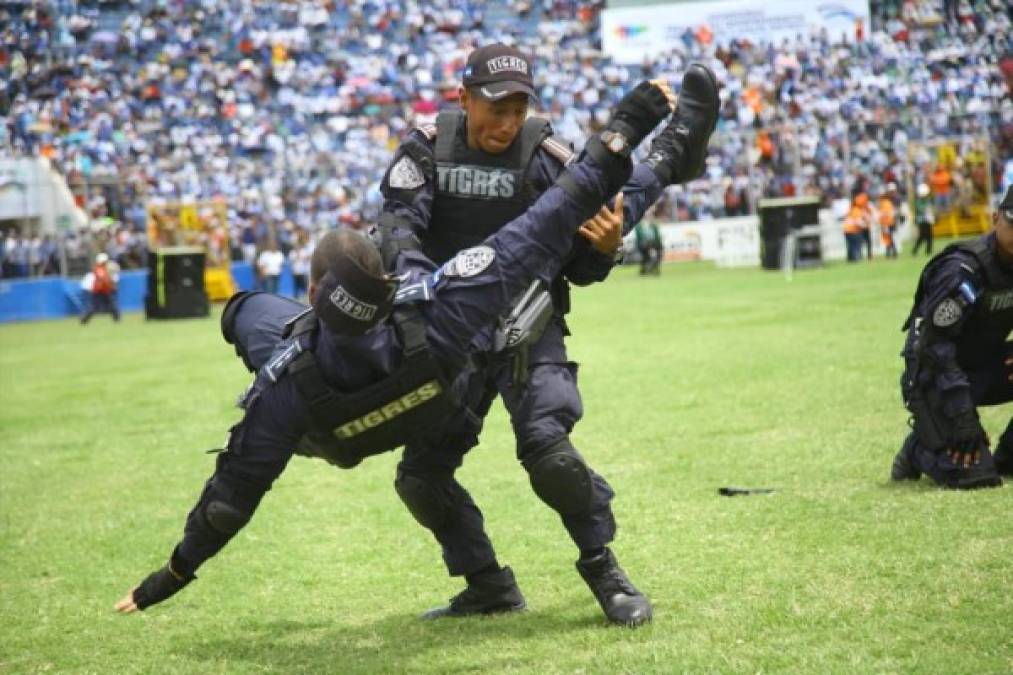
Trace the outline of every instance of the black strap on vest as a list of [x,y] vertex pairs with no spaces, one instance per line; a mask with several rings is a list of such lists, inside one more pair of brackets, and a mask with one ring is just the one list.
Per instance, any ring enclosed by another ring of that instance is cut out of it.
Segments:
[[521,159],[522,165],[526,168],[537,149],[542,143],[547,138],[551,135],[551,129],[548,120],[540,117],[529,117],[525,121],[520,134],[521,150]]
[[[437,116],[436,125],[436,139],[434,151],[434,156],[437,163],[454,163],[453,151],[457,133],[457,129],[463,114],[459,111],[443,111]],[[519,135],[519,141],[521,145],[520,156],[520,168],[526,169],[538,147],[545,141],[552,139],[550,123],[544,118],[532,116],[526,119]],[[558,158],[562,153],[554,147],[552,154]],[[555,139],[555,143],[561,145],[560,141]]]
[[453,150],[457,133],[457,129],[461,113],[457,111],[445,111],[438,114],[436,122],[436,139],[434,151],[434,156],[437,162],[442,163],[448,163],[452,161],[453,157]]
[[971,253],[977,260],[987,283],[991,287],[1008,287],[1013,281],[1013,274],[1002,270],[995,254],[989,246],[989,237],[986,235],[971,241],[958,244],[956,246]]

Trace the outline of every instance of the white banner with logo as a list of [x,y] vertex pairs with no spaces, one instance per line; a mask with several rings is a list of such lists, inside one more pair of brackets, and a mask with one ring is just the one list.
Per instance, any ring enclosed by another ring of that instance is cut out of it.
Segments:
[[683,223],[668,223],[660,225],[665,262],[674,262],[702,260],[714,261],[720,266],[755,266],[759,264],[759,246],[758,223],[756,216],[742,217]]
[[754,42],[765,41],[775,42],[824,28],[835,38],[843,33],[853,40],[858,22],[868,35],[870,14],[868,0],[836,0],[827,2],[799,0],[713,0],[648,6],[607,9],[602,14],[602,42],[604,52],[618,62],[628,64],[640,64],[647,58],[668,52],[683,45],[683,37],[687,30],[709,32],[718,43],[738,38],[747,38]]
[[[702,221],[659,223],[664,253],[664,262],[711,261],[720,267],[756,267],[760,265],[760,250],[759,221],[756,215]],[[819,213],[819,227],[821,256],[824,261],[843,260],[846,256],[842,224],[829,209],[821,209]],[[628,252],[635,249],[635,238],[631,232],[626,241]],[[898,237],[898,241],[905,241],[909,235],[903,228]],[[877,235],[874,242],[878,255],[883,251]]]

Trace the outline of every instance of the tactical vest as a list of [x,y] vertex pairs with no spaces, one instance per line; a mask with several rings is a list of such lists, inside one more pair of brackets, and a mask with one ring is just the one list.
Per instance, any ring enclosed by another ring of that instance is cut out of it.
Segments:
[[982,288],[976,289],[979,293],[974,312],[965,325],[959,349],[964,352],[966,341],[976,347],[1003,343],[1013,328],[1013,271],[1006,270],[1000,265],[989,236],[985,235],[974,240],[949,245],[929,262],[921,276],[915,296],[913,309],[905,328],[910,324],[911,318],[916,317],[925,294],[925,283],[930,271],[945,257],[958,251],[969,253],[977,263],[973,271],[982,284]]
[[528,118],[514,141],[504,153],[493,155],[469,148],[463,129],[463,115],[458,110],[439,113],[435,126],[421,129],[431,140],[435,135],[434,197],[428,233],[423,244],[423,252],[438,265],[444,263],[459,251],[476,245],[525,211],[540,196],[527,178],[531,161],[539,147],[543,147],[565,165],[574,155],[565,144],[554,138],[547,120],[535,117]]
[[[457,407],[449,389],[449,384],[427,346],[423,318],[416,307],[405,305],[395,309],[392,316],[398,338],[403,346],[403,359],[400,365],[384,379],[356,392],[343,393],[326,384],[311,350],[301,351],[286,369],[310,411],[315,430],[304,438],[296,453],[320,457],[345,469],[354,466],[366,457],[395,449],[419,437],[424,431],[443,422]],[[290,335],[294,344],[300,344],[300,338],[319,330],[316,315],[309,310],[293,322]]]

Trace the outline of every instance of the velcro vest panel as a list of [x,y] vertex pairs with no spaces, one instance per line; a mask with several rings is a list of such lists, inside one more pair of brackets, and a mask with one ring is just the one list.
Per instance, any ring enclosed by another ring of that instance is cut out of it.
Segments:
[[460,250],[477,245],[505,224],[523,213],[538,197],[527,179],[529,165],[539,145],[552,134],[547,120],[533,117],[528,119],[512,144],[504,153],[493,155],[469,148],[464,134],[460,133],[463,117],[459,111],[448,111],[439,114],[436,123],[434,197],[428,233],[423,244],[423,252],[438,265],[444,263]]
[[[421,433],[445,420],[456,408],[448,383],[427,345],[422,317],[417,308],[409,305],[396,308],[392,316],[403,347],[404,358],[399,366],[384,379],[352,394],[339,392],[325,382],[311,351],[303,351],[288,369],[311,412],[311,416],[318,431],[311,452],[304,447],[298,451],[302,454],[312,454],[342,466],[350,465],[363,458],[395,449],[417,438]],[[311,312],[294,324],[293,337],[317,330],[317,318]]]

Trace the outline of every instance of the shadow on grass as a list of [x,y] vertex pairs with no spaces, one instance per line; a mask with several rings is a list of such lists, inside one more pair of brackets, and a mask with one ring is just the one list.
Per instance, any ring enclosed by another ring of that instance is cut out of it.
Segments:
[[[242,618],[234,628],[242,637],[211,637],[178,648],[180,655],[205,665],[232,668],[238,663],[247,663],[255,670],[330,672],[406,672],[432,669],[441,673],[467,671],[495,672],[531,665],[533,654],[551,654],[559,645],[572,642],[564,635],[596,629],[622,630],[608,627],[596,606],[576,617],[568,611],[572,603],[561,604],[513,614],[463,619],[422,620],[416,615],[394,615],[356,625],[344,618],[333,623],[318,620],[283,619],[266,621]],[[536,641],[529,651],[523,647],[527,639]]]

